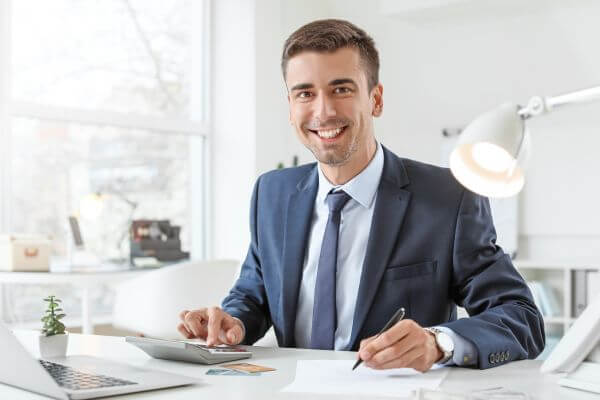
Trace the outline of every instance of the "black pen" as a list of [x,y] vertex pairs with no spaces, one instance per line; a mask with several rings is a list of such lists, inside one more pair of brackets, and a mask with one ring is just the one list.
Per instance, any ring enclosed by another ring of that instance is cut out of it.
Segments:
[[[375,339],[394,325],[398,322],[402,320],[405,314],[405,310],[404,307],[400,307],[397,311],[380,331],[376,336]],[[353,370],[357,368],[363,361],[363,360],[359,357],[352,369]]]

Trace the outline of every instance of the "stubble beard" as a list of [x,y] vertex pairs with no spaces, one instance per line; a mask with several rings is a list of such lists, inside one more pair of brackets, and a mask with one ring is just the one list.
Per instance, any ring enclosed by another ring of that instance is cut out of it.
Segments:
[[312,145],[309,143],[305,144],[305,147],[310,150],[318,161],[323,164],[331,166],[341,166],[345,164],[349,161],[351,157],[358,149],[358,135],[353,135],[349,144],[346,148],[339,150],[341,151],[327,152],[323,152],[316,146]]

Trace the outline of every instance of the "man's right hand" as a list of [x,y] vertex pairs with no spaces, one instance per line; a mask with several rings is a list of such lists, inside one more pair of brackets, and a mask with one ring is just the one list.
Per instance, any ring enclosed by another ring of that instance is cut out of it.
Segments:
[[178,326],[178,331],[184,336],[189,339],[196,338],[205,339],[208,346],[214,346],[222,344],[232,345],[239,344],[244,338],[244,329],[241,322],[218,307],[211,307],[192,311],[184,310],[179,315],[182,322]]

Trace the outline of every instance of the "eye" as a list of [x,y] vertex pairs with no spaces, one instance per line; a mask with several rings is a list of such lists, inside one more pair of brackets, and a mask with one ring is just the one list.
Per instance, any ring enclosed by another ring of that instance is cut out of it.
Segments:
[[347,87],[337,87],[335,88],[334,89],[334,93],[337,94],[343,94],[350,93],[351,91],[351,89]]
[[312,96],[312,93],[308,91],[302,91],[297,94],[296,97],[302,99],[306,99]]

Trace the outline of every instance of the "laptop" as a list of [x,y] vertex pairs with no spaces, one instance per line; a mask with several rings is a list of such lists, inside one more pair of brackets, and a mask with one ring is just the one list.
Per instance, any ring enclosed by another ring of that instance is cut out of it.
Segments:
[[108,396],[167,388],[198,383],[197,379],[132,366],[89,356],[70,356],[40,360],[34,359],[4,324],[0,323],[0,352],[4,361],[0,363],[0,383],[2,383],[61,400],[91,399]]

